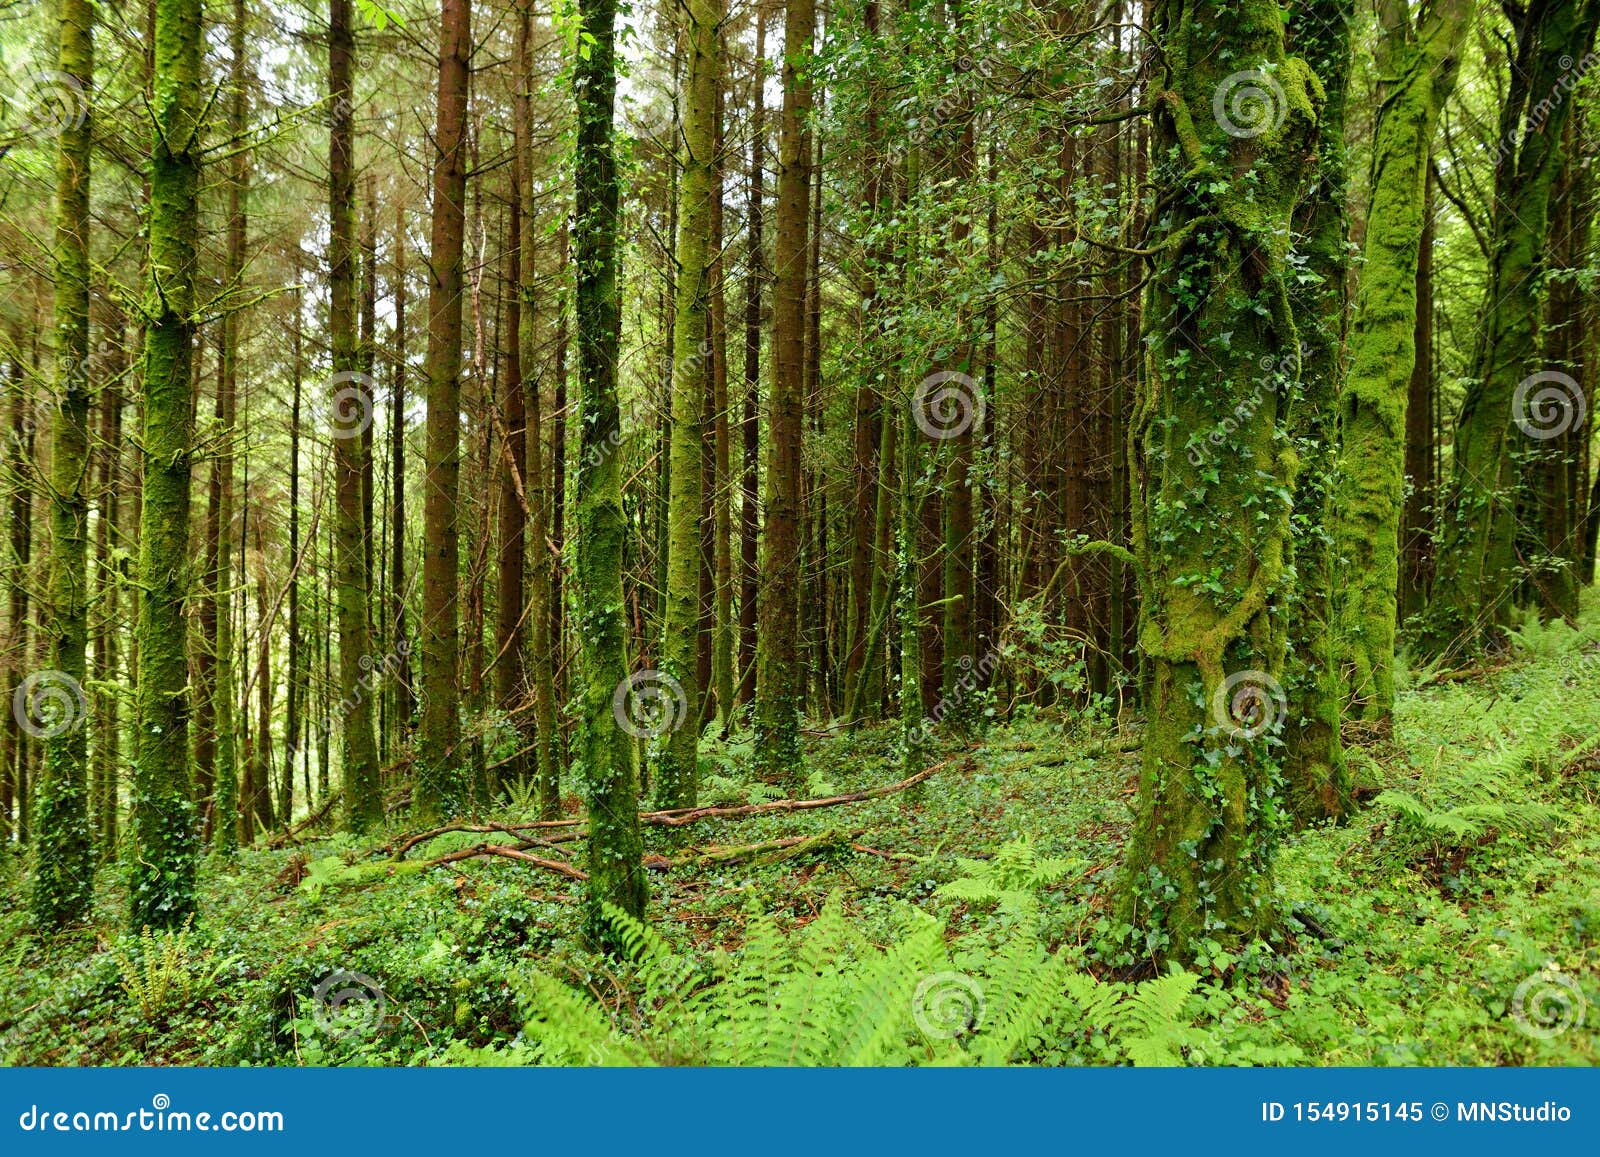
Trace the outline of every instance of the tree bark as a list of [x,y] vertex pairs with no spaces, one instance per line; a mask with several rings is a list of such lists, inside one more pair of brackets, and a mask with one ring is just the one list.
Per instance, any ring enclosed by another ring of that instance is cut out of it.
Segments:
[[471,0],[444,0],[442,12],[431,239],[424,521],[423,603],[421,625],[423,712],[413,805],[420,820],[448,818],[462,811],[467,801],[467,786],[459,751],[459,530],[458,525],[464,217],[466,173],[465,128],[471,42]]
[[130,928],[180,926],[195,913],[196,812],[190,793],[186,598],[190,583],[189,540],[193,405],[191,370],[201,148],[202,21],[200,0],[157,0],[154,20],[153,137],[150,164],[149,265],[141,443],[143,475],[140,526],[137,708],[139,735],[133,787],[134,848],[129,893]]

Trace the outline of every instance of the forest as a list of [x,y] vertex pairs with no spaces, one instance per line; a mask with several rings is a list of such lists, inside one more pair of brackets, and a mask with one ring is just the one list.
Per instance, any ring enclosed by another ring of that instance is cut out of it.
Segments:
[[0,691],[0,1064],[15,1066],[1600,1065],[1600,608],[1594,590],[1600,507],[1594,413],[1600,366],[1600,0],[0,0]]

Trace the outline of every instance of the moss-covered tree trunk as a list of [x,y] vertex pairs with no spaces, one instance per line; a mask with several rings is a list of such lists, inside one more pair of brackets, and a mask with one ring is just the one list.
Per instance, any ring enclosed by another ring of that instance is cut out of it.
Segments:
[[573,66],[577,122],[573,248],[577,283],[576,306],[582,436],[579,449],[574,536],[573,608],[582,649],[583,671],[579,693],[580,733],[578,743],[589,814],[588,867],[588,929],[597,944],[617,945],[600,905],[608,902],[637,917],[643,914],[649,892],[643,869],[633,742],[618,716],[618,694],[626,695],[628,669],[622,576],[628,525],[622,509],[619,448],[621,437],[616,375],[620,336],[617,242],[619,192],[613,134],[616,69],[614,44],[615,0],[581,0],[579,29],[588,48]]
[[1351,709],[1368,720],[1385,721],[1393,710],[1393,669],[1398,593],[1398,535],[1403,503],[1405,414],[1415,356],[1416,270],[1426,208],[1425,188],[1434,132],[1441,108],[1455,85],[1458,53],[1471,10],[1468,0],[1440,0],[1425,11],[1420,24],[1414,28],[1407,3],[1387,0],[1381,10],[1383,33],[1379,41],[1379,72],[1385,83],[1374,138],[1368,219],[1350,339],[1350,363],[1340,404],[1341,444],[1338,491],[1335,498],[1335,551],[1343,577],[1338,619],[1341,657]]
[[156,0],[153,39],[153,137],[150,163],[149,254],[141,444],[143,475],[140,516],[137,710],[139,731],[131,802],[134,839],[129,895],[131,928],[179,926],[195,912],[196,811],[190,793],[186,598],[190,580],[189,541],[193,404],[191,363],[202,126],[202,28],[200,0]]
[[763,777],[792,784],[800,774],[799,703],[804,688],[798,648],[800,586],[801,444],[803,435],[808,209],[812,153],[809,120],[813,99],[810,65],[816,12],[814,0],[787,0],[783,73],[783,111],[780,138],[775,240],[771,386],[769,400],[760,618],[757,640],[756,765]]
[[1144,580],[1140,642],[1149,665],[1147,730],[1134,833],[1128,849],[1118,911],[1122,922],[1139,932],[1138,950],[1160,958],[1192,958],[1213,942],[1228,946],[1250,941],[1271,925],[1271,860],[1281,804],[1275,740],[1286,715],[1281,686],[1295,462],[1282,392],[1261,385],[1262,362],[1283,363],[1289,384],[1298,379],[1298,341],[1286,284],[1292,220],[1315,148],[1322,88],[1304,61],[1286,55],[1281,10],[1267,1],[1164,0],[1155,7],[1156,34],[1165,49],[1165,71],[1156,92],[1154,180],[1166,214],[1152,242],[1158,251],[1147,310],[1149,357],[1132,433],[1142,444],[1145,490],[1135,507],[1134,541]]
[[[17,722],[27,719],[45,741],[43,771],[35,797],[36,867],[33,877],[32,912],[42,927],[60,927],[84,920],[92,906],[95,860],[89,813],[85,683],[88,628],[87,565],[89,487],[90,289],[89,223],[92,129],[87,110],[80,120],[67,120],[58,139],[55,238],[56,405],[52,425],[50,519],[52,543],[49,571],[50,613],[48,623],[51,669],[22,682],[31,691]],[[58,71],[88,93],[93,87],[93,4],[88,0],[60,0]]]
[[339,640],[339,723],[346,829],[359,833],[383,822],[383,806],[372,712],[374,659],[370,646],[366,541],[363,491],[372,419],[371,378],[362,371],[355,298],[355,205],[352,72],[354,45],[350,0],[330,0],[329,65],[330,97],[329,216],[329,320],[333,373],[328,381],[335,472],[334,577]]
[[683,710],[662,721],[673,728],[663,737],[654,786],[657,805],[663,808],[691,806],[697,801],[700,686],[697,658],[700,618],[703,415],[713,362],[707,340],[709,314],[713,183],[716,178],[716,96],[721,76],[719,34],[721,0],[681,0],[681,17],[688,58],[680,93],[681,117],[673,354],[668,512],[667,577],[661,651],[662,671]]
[[1300,390],[1292,405],[1292,427],[1301,461],[1294,506],[1295,603],[1290,615],[1285,687],[1290,710],[1284,729],[1283,764],[1288,798],[1296,818],[1303,823],[1344,816],[1351,809],[1350,781],[1340,740],[1343,689],[1335,661],[1333,593],[1335,571],[1329,530],[1337,437],[1337,409],[1345,352],[1348,260],[1347,189],[1344,130],[1346,95],[1350,70],[1353,0],[1319,0],[1293,11],[1288,29],[1289,47],[1313,69],[1325,91],[1315,182],[1295,214],[1305,273],[1290,289],[1291,306],[1302,332]]
[[457,511],[460,471],[461,352],[466,165],[465,128],[471,43],[470,0],[445,0],[442,11],[431,240],[424,506],[423,602],[420,628],[423,709],[413,805],[420,819],[443,818],[459,813],[466,804],[468,783],[459,747],[459,533]]
[[1552,194],[1563,167],[1562,131],[1574,102],[1575,67],[1592,45],[1600,12],[1598,0],[1536,0],[1518,11],[1510,80],[1499,126],[1487,292],[1468,386],[1456,426],[1450,486],[1444,498],[1438,571],[1421,649],[1433,657],[1471,648],[1507,620],[1517,583],[1517,473],[1511,449],[1522,440],[1542,441],[1572,425],[1579,403],[1571,376],[1547,364],[1541,341],[1542,285]]

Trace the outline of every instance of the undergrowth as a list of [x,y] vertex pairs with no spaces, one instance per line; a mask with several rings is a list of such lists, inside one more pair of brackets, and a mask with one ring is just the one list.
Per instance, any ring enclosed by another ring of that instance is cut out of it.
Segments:
[[[579,941],[579,884],[511,859],[421,863],[501,836],[467,832],[440,837],[396,865],[381,849],[400,830],[363,839],[323,838],[279,851],[247,850],[202,874],[202,919],[177,934],[122,935],[124,866],[107,863],[99,875],[94,925],[69,934],[44,936],[27,915],[28,861],[13,847],[0,855],[0,1061],[9,1064],[1526,1064],[1596,1064],[1600,957],[1600,617],[1579,626],[1521,624],[1503,666],[1466,678],[1414,673],[1398,705],[1394,741],[1352,748],[1365,805],[1349,824],[1288,834],[1278,852],[1275,897],[1283,933],[1240,954],[1204,953],[1189,971],[1152,976],[1118,957],[1106,903],[1129,827],[1138,752],[1121,752],[1105,725],[1031,708],[964,741],[963,754],[916,791],[834,808],[701,823],[668,836],[652,830],[651,924],[629,925],[630,959],[598,958]],[[808,792],[820,796],[898,780],[893,727],[813,738],[807,749]],[[761,803],[772,791],[747,773],[748,735],[708,744],[702,771],[705,803]],[[839,832],[807,855],[693,865],[688,852]],[[510,785],[501,819],[533,814],[528,785]]]

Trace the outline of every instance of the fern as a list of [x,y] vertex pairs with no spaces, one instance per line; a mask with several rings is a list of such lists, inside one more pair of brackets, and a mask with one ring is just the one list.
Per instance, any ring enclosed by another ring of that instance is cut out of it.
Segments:
[[119,969],[123,989],[138,1007],[143,1018],[151,1022],[167,1012],[189,1005],[199,990],[213,982],[220,970],[220,965],[213,965],[214,950],[196,952],[190,941],[192,919],[191,915],[181,928],[156,934],[146,925],[136,940],[136,949],[119,942],[108,950]]
[[988,861],[959,858],[957,862],[963,876],[940,887],[936,894],[947,899],[962,901],[974,906],[998,905],[1004,911],[1031,912],[1036,909],[1040,891],[1064,878],[1067,873],[1080,865],[1078,861],[1040,857],[1028,836],[1005,843]]
[[1186,1007],[1197,978],[1184,972],[1130,988],[1071,973],[1031,930],[1015,931],[999,949],[967,952],[953,968],[940,921],[910,910],[900,935],[885,948],[867,942],[846,918],[837,895],[803,931],[785,938],[770,915],[752,915],[743,951],[697,962],[676,952],[658,933],[617,910],[608,910],[635,964],[636,1007],[611,1009],[552,976],[535,972],[517,983],[529,1049],[548,1064],[847,1066],[932,1063],[997,1065],[1029,1060],[1063,1043],[1102,1033],[1117,1058],[1140,1064],[1179,1064],[1193,1028]]

